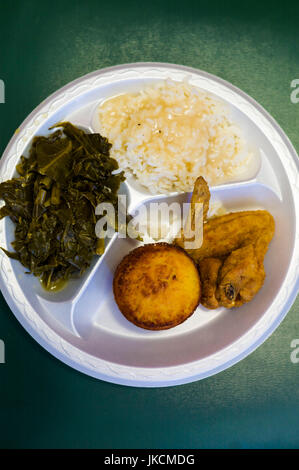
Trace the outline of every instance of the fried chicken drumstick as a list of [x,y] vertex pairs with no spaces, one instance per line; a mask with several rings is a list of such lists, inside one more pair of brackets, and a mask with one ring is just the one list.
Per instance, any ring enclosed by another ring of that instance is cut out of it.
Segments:
[[[274,219],[268,211],[262,210],[236,212],[210,218],[206,220],[209,201],[207,189],[208,185],[203,178],[198,178],[195,184],[195,188],[190,205],[190,212],[194,211],[195,202],[203,203],[204,211],[203,242],[200,248],[191,250],[186,250],[198,265],[202,284],[202,295],[201,302],[206,308],[213,309],[223,306],[227,308],[238,307],[251,300],[263,285],[265,274],[263,262],[269,244],[273,237],[275,229]],[[184,248],[185,241],[183,231],[174,243]]]

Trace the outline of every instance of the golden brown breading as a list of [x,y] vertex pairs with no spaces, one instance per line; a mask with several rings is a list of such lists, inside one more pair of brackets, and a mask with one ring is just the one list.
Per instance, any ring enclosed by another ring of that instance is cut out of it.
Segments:
[[[214,218],[209,227],[210,245],[206,242],[196,254],[199,259],[201,278],[208,272],[210,277],[203,286],[202,299],[206,298],[208,292],[211,297],[214,292],[213,302],[201,302],[208,308],[215,308],[217,300],[219,305],[228,308],[241,306],[252,299],[263,285],[265,274],[263,263],[264,257],[274,233],[274,218],[266,211],[248,211],[244,217],[241,213],[233,213],[238,215],[233,218],[228,214],[227,221],[223,223],[223,216]],[[225,257],[224,262],[217,272],[217,287],[215,292],[215,279],[216,273],[211,274],[216,258],[204,257],[205,254]],[[216,239],[222,232],[226,232],[222,239],[216,245]],[[226,230],[221,231],[221,224],[226,225]],[[217,219],[221,219],[219,226],[217,224]],[[240,224],[238,229],[237,223],[238,219]],[[235,231],[231,232],[234,226]],[[210,264],[213,258],[213,265]]]
[[222,260],[218,258],[207,258],[200,261],[199,264],[199,269],[201,281],[202,294],[201,295],[201,304],[205,307],[209,309],[215,309],[219,307],[219,303],[216,297],[216,293],[218,276],[219,270],[222,264]]
[[183,322],[191,315],[199,304],[201,291],[199,274],[195,264],[185,251],[178,247],[165,243],[157,243],[141,246],[132,251],[122,260],[115,273],[113,284],[113,288],[115,299],[120,310],[127,319],[136,325],[145,329],[158,330],[170,328]]
[[211,218],[204,224],[203,231],[203,244],[199,249],[191,250],[187,250],[190,256],[197,262],[208,257],[219,257],[226,256],[235,250],[250,243],[257,240],[262,236],[260,246],[261,251],[265,253],[266,248],[271,240],[273,236],[275,228],[274,220],[272,216],[268,211],[262,210],[255,210],[251,211],[245,211],[235,212]]
[[240,306],[252,300],[253,298],[262,286],[265,278],[265,273],[263,263],[263,258],[259,258],[255,252],[254,244],[249,244],[232,252],[224,262],[220,272],[217,290],[216,294],[219,304],[227,308],[236,307]]
[[[209,209],[210,193],[208,185],[204,179],[204,178],[200,176],[196,179],[193,192],[191,197],[188,217],[186,223],[187,224],[190,216],[191,221],[190,227],[193,232],[195,228],[195,219],[197,215],[197,209],[196,204],[202,204],[201,211],[202,219],[203,223],[207,218],[207,214]],[[187,230],[186,226],[182,228],[178,236],[173,243],[185,249],[185,242],[190,240],[187,238],[186,240],[185,234]]]
[[[210,218],[203,224],[203,242],[201,247],[196,249],[187,249],[188,254],[199,264],[200,274],[202,285],[202,296],[201,303],[208,308],[216,308],[221,305],[227,308],[240,306],[251,300],[263,285],[265,274],[263,262],[269,244],[273,237],[275,229],[275,223],[271,214],[265,210],[255,210],[253,211],[240,211]],[[195,203],[204,201],[205,213],[207,215],[209,201],[204,190],[206,184],[203,179],[198,178],[193,193],[190,206],[190,216],[192,221],[195,216],[194,211]],[[183,248],[185,244],[184,234],[183,234],[173,242]]]
[[204,178],[200,176],[196,179],[190,203],[191,207],[191,209],[193,205],[197,203],[202,203],[203,205],[203,221],[206,221],[209,208],[210,197],[210,193],[208,185]]

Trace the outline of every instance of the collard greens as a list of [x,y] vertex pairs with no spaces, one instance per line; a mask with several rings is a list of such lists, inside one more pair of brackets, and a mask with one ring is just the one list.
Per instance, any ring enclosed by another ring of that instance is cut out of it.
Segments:
[[96,238],[95,225],[98,218],[95,214],[95,207],[102,202],[111,202],[116,209],[119,185],[124,179],[123,173],[112,174],[118,167],[117,162],[108,155],[111,145],[107,139],[98,134],[88,134],[68,122],[62,122],[52,127],[55,131],[47,136],[38,136],[33,139],[28,158],[22,157],[16,168],[20,176],[0,184],[0,198],[6,202],[0,210],[0,219],[8,215],[16,225],[13,246],[14,252],[5,251],[7,255],[21,262],[30,272],[39,277],[46,289],[53,289],[66,281],[71,276],[83,273],[89,266],[95,254],[101,255],[104,250],[103,240]]

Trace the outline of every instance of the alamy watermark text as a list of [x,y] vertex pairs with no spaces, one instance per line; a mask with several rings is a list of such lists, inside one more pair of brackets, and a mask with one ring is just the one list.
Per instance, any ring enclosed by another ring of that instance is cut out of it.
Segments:
[[4,341],[0,339],[0,364],[4,364],[5,362],[5,346]]
[[0,103],[5,103],[5,86],[4,81],[0,79]]
[[293,79],[290,85],[293,90],[290,95],[290,99],[293,104],[295,104],[299,103],[299,79]]

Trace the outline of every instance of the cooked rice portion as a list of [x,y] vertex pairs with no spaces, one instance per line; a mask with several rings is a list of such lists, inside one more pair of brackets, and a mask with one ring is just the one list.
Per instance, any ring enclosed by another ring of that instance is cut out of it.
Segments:
[[192,191],[196,178],[201,174],[211,186],[233,180],[243,173],[252,158],[239,128],[230,118],[229,111],[224,104],[208,94],[192,86],[186,82],[175,82],[166,80],[157,84],[145,87],[137,93],[122,94],[111,98],[102,103],[98,109],[98,119],[99,132],[107,137],[113,145],[110,154],[118,161],[120,168],[124,170],[127,176],[134,175],[140,184],[148,188],[151,193],[168,193],[176,191]]

